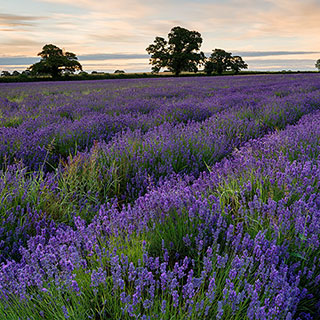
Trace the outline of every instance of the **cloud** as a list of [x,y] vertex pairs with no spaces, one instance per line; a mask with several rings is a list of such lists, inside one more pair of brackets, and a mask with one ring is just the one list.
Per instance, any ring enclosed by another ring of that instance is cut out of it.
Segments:
[[129,30],[111,29],[111,30],[99,33],[89,33],[88,38],[92,41],[96,41],[108,43],[135,43],[138,41],[144,41],[144,39],[141,35],[133,33],[129,28]]
[[250,59],[250,64],[254,64],[258,63],[259,64],[270,65],[276,63],[283,65],[292,65],[297,64],[301,65],[302,64],[315,64],[315,61],[311,59],[252,59],[251,61]]
[[[314,40],[320,33],[320,1],[306,0],[302,1],[298,0],[248,0],[244,1],[236,0],[224,1],[205,3],[194,3],[189,6],[194,8],[188,15],[189,21],[193,23],[196,28],[203,31],[203,35],[208,38],[213,42],[228,44],[230,48],[235,42],[243,46],[249,46],[250,41],[253,47],[285,48],[289,46],[293,49],[298,47],[317,48],[319,51],[320,47]],[[196,21],[192,16],[201,18]]]
[[274,34],[278,32],[283,35],[292,36],[313,34],[320,32],[320,5],[319,1],[307,0],[302,1],[294,0],[280,0],[282,1],[269,0],[273,5],[272,10],[260,13],[257,17],[263,23],[257,30],[263,33],[270,33]]
[[18,35],[13,35],[15,36],[11,38],[6,40],[1,41],[2,46],[3,45],[11,46],[26,47],[33,46],[37,46],[41,43],[40,42],[29,37],[22,37]]
[[283,70],[283,69],[296,71],[299,70],[312,71],[316,71],[315,64],[315,60],[307,59],[262,59],[258,59],[256,60],[251,60],[248,62],[249,68],[249,70]]
[[274,56],[293,55],[299,55],[316,54],[320,53],[320,52],[312,51],[234,51],[233,54],[235,55],[239,55],[245,57],[259,57]]
[[0,26],[5,27],[30,26],[34,26],[37,21],[44,19],[44,17],[34,16],[29,16],[17,15],[1,13],[0,16]]
[[18,66],[26,65],[30,65],[40,60],[38,59],[40,58],[32,57],[0,57],[0,65],[14,65]]
[[129,60],[134,59],[144,59],[149,58],[149,55],[145,54],[135,54],[125,53],[121,53],[107,54],[100,53],[96,54],[78,55],[79,60],[99,60],[97,61],[104,60],[116,60],[125,59]]
[[[320,51],[248,51],[230,50],[230,52],[234,55],[238,55],[244,58],[249,58],[253,57],[257,58],[262,57],[268,57],[289,56],[300,56],[311,55],[320,54]],[[212,52],[205,52],[205,56],[209,57],[210,56]]]
[[22,53],[25,55],[32,55],[36,54],[40,51],[44,44],[40,39],[38,39],[34,36],[27,34],[23,34],[15,32],[10,33],[5,33],[11,36],[2,37],[0,41],[0,51],[3,57],[4,53],[7,57],[20,55],[18,53]]
[[[233,53],[246,57],[256,57],[288,55],[304,55],[320,51],[320,43],[315,41],[320,33],[320,1],[316,0],[199,0],[195,1],[187,0],[160,0],[153,2],[142,0],[111,0],[107,1],[95,0],[29,0],[31,5],[39,5],[39,11],[34,10],[28,15],[0,14],[0,51],[10,55],[22,54],[27,55],[33,55],[40,51],[42,46],[47,43],[52,43],[69,51],[74,52],[81,57],[87,54],[98,55],[105,52],[110,53],[112,59],[112,52],[127,52],[134,54],[145,54],[145,48],[158,36],[166,37],[172,27],[179,25],[186,28],[199,31],[203,38],[202,50],[208,52],[215,48],[223,48]],[[103,60],[100,56],[93,59]],[[36,16],[34,12],[38,12],[40,16]],[[131,59],[128,55],[125,59]]]
[[138,20],[150,14],[154,13],[153,6],[151,5],[146,5],[144,1],[140,0],[122,0],[112,1],[90,0],[79,0],[72,2],[68,0],[39,0],[43,2],[48,2],[56,4],[61,4],[81,8],[85,9],[89,12],[95,12],[103,14],[104,18],[111,19],[123,19],[128,18]]

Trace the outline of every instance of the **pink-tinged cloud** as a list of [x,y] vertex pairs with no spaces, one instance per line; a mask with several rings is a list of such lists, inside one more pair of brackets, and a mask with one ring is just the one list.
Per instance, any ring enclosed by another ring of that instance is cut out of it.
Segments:
[[35,16],[26,16],[22,15],[10,14],[0,13],[0,26],[5,27],[27,26],[33,26],[35,22],[36,22],[43,19],[43,17]]
[[89,12],[94,12],[101,13],[105,19],[137,19],[145,18],[147,15],[154,14],[155,12],[151,1],[148,5],[145,1],[131,0],[101,1],[103,0],[79,0],[72,2],[68,0],[39,0],[39,1],[52,3],[57,4],[72,5],[72,6],[86,9]]

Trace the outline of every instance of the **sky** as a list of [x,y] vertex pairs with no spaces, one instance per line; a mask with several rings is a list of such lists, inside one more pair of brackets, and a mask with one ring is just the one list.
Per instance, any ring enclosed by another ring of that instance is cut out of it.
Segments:
[[0,71],[5,70],[11,71],[15,70],[22,71],[35,62],[39,61],[37,54],[45,44],[51,43],[76,54],[85,71],[93,71],[114,72],[117,68],[129,72],[150,72],[149,58],[145,49],[158,35],[165,38],[175,25],[200,32],[203,39],[201,50],[207,55],[217,47],[241,56],[249,66],[249,70],[315,70],[315,61],[320,58],[320,0],[166,0],[149,1],[135,0],[0,0]]

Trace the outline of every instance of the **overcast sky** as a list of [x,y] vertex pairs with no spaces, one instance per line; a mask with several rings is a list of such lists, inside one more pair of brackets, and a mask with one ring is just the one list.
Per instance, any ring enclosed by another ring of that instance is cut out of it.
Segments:
[[128,72],[139,71],[149,71],[148,58],[145,49],[157,36],[166,37],[171,28],[178,25],[201,33],[203,40],[202,50],[208,55],[213,48],[222,48],[233,53],[242,55],[251,70],[315,70],[314,63],[320,56],[320,0],[189,0],[161,0],[153,1],[129,0],[0,0],[0,70],[23,70],[28,66],[38,60],[36,56],[44,45],[51,43],[72,52],[76,53],[86,71],[101,71],[112,72],[116,69],[123,69]]

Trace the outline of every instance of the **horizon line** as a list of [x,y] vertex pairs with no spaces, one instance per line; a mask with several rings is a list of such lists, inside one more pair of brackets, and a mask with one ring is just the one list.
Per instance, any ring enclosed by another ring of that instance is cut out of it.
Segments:
[[[95,54],[83,54],[77,55],[79,61],[83,60],[84,61],[89,60],[93,61],[108,60],[117,60],[130,59],[128,60],[137,59],[148,59],[151,57],[147,54],[137,53],[97,53]],[[316,51],[255,51],[257,50],[248,51],[234,50],[234,54],[246,57],[261,57],[274,56],[293,55],[297,55],[316,54],[320,52]],[[0,58],[0,65],[24,65],[29,63],[31,64],[36,62],[41,58],[36,56],[23,56],[19,55],[15,56],[6,56],[2,55]],[[210,56],[211,52],[205,52],[205,56]]]

